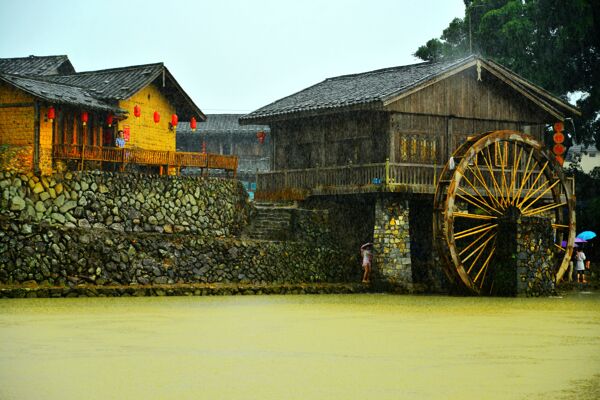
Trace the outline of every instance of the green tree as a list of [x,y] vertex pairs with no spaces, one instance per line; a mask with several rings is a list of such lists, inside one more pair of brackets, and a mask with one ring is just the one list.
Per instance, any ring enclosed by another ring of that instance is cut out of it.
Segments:
[[465,18],[455,18],[443,32],[439,39],[432,39],[417,49],[414,55],[424,60],[440,60],[464,57],[471,53],[476,53],[496,61],[566,100],[569,93],[581,92],[583,95],[577,104],[583,115],[575,120],[577,142],[600,143],[600,17],[600,0],[465,0]]

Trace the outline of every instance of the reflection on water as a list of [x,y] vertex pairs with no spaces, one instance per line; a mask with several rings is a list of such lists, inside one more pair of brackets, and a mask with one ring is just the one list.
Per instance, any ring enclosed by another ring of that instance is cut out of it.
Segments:
[[426,297],[379,295],[138,298],[27,299],[0,300],[0,399],[392,399],[529,399],[600,399],[600,294],[576,294],[564,298],[522,299]]

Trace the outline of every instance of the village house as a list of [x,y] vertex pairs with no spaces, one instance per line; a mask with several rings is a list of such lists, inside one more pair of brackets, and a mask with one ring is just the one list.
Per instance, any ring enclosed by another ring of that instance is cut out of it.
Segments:
[[[31,57],[0,59],[0,145],[4,145],[4,163],[23,170],[38,171],[46,175],[61,167],[76,168],[124,169],[129,167],[161,173],[176,173],[182,166],[215,167],[235,171],[235,157],[214,157],[209,161],[207,155],[176,153],[176,130],[180,120],[193,122],[206,120],[206,116],[181,87],[163,63],[150,64],[76,73],[66,56]],[[117,146],[116,139],[119,131],[123,132],[124,146]]]
[[206,114],[206,121],[198,122],[196,130],[191,128],[189,122],[180,122],[177,129],[177,151],[210,153],[224,155],[234,155],[238,157],[238,165],[237,176],[242,182],[252,198],[256,187],[256,173],[270,171],[270,128],[266,125],[240,125],[238,121],[242,114]]
[[[576,108],[493,61],[475,55],[458,60],[420,63],[331,78],[283,98],[241,117],[240,124],[265,124],[271,127],[271,171],[258,174],[256,199],[266,201],[302,201],[302,206],[328,208],[338,230],[343,233],[350,251],[367,242],[374,242],[376,250],[375,272],[384,281],[408,284],[421,282],[435,265],[432,236],[433,214],[444,210],[434,210],[434,195],[445,165],[458,147],[487,131],[509,130],[523,132],[543,143],[542,136],[546,126],[580,114]],[[516,157],[517,152],[505,146],[492,151],[491,175]],[[525,165],[524,157],[518,156],[522,166],[514,165],[515,177]],[[467,188],[463,197],[472,195],[473,189]],[[534,164],[541,169],[543,162]]]

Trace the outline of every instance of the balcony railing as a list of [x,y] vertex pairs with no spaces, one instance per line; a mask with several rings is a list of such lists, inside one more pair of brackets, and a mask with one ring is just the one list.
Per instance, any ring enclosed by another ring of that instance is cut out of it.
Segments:
[[[344,194],[374,192],[384,191],[389,192],[404,192],[428,194],[434,194],[439,179],[444,166],[410,163],[395,163],[387,162],[385,163],[339,166],[332,167],[275,171],[257,174],[257,189],[254,197],[259,200],[300,200],[312,195]],[[530,176],[523,186],[523,190],[539,188],[543,183],[534,181],[536,176]],[[500,182],[503,171],[499,168],[493,168],[496,181]],[[483,178],[488,187],[492,187],[493,183],[490,175]],[[524,170],[518,170],[522,176]],[[549,192],[546,197],[552,196]]]
[[180,168],[183,167],[190,167],[212,169],[221,169],[228,172],[232,171],[235,177],[239,160],[236,156],[186,152],[178,152],[138,149],[136,148],[123,148],[61,144],[55,144],[53,147],[53,157],[57,159],[64,159],[77,160],[82,162],[89,161],[95,161],[115,163],[123,165],[130,164],[160,166]]

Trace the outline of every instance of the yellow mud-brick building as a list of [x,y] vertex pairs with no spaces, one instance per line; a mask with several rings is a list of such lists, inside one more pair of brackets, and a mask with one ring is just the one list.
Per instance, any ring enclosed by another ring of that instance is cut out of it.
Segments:
[[206,163],[207,156],[175,154],[177,121],[203,121],[207,118],[181,87],[163,63],[142,65],[76,73],[66,56],[31,57],[0,59],[0,168],[48,173],[61,168],[76,168],[123,169],[127,165],[139,165],[157,172],[173,172],[186,165],[201,166]]

